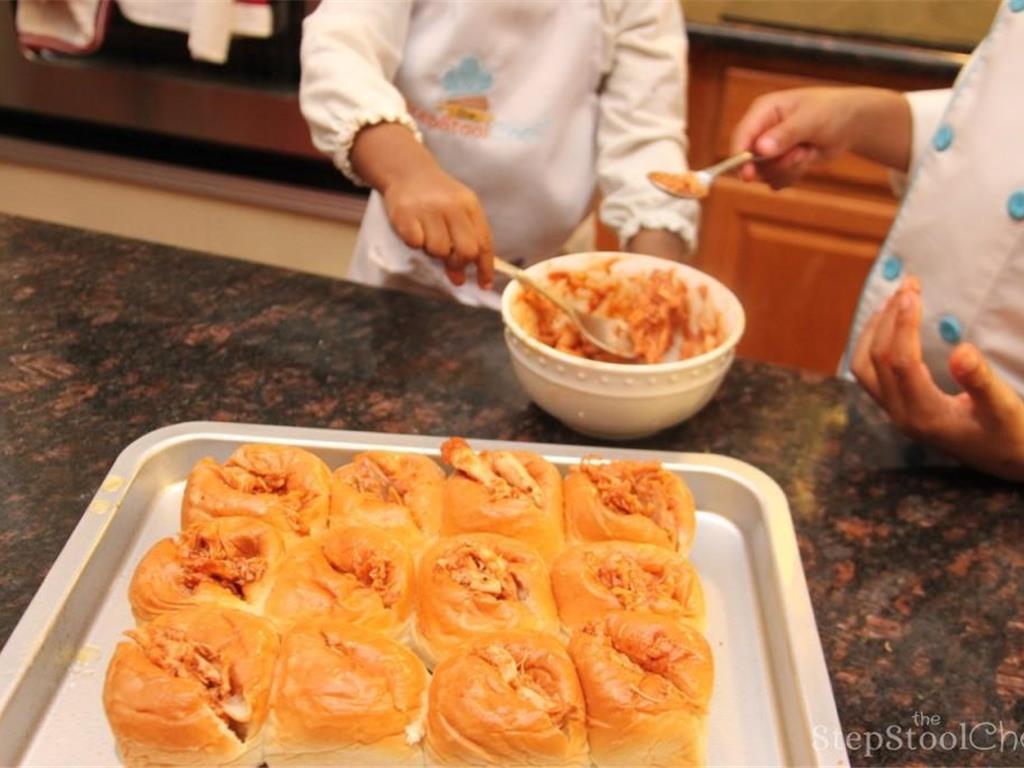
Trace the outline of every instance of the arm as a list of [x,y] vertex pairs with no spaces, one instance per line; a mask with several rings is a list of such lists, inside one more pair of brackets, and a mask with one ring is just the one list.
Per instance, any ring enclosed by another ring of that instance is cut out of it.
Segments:
[[323,0],[316,10],[305,19],[300,52],[301,60],[300,107],[310,129],[314,145],[331,157],[338,168],[357,183],[364,183],[352,167],[350,154],[357,135],[364,127],[387,122],[403,125],[414,139],[420,139],[416,125],[406,110],[404,99],[392,82],[401,61],[411,10],[411,0],[394,0],[382,3],[332,0]]
[[677,2],[642,2],[635,0],[609,5],[613,34],[611,66],[599,97],[598,148],[598,173],[603,200],[600,213],[603,221],[617,231],[626,249],[681,260],[694,249],[699,207],[695,202],[669,198],[649,184],[645,176],[650,170],[686,171],[685,117],[686,85],[684,72],[687,43]]
[[410,0],[371,2],[325,0],[304,24],[301,54],[303,68],[299,102],[317,148],[331,155],[337,167],[357,183],[367,183],[380,193],[393,228],[407,245],[442,260],[448,277],[457,285],[464,283],[466,266],[476,262],[478,283],[486,288],[493,280],[491,236],[482,207],[473,192],[444,172],[421,142],[416,125],[406,110],[404,98],[391,82],[399,66],[406,39],[411,8]]

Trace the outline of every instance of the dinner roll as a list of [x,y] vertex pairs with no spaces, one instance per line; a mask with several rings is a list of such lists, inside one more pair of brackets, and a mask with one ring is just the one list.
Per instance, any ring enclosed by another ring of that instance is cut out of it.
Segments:
[[334,529],[297,545],[287,555],[279,570],[277,579],[266,601],[265,614],[282,630],[299,621],[320,616],[330,616],[380,631],[398,639],[405,634],[413,606],[414,569],[411,555],[404,545],[384,530],[370,527]]
[[177,765],[259,765],[262,760],[261,731],[266,715],[279,639],[268,621],[251,614],[214,605],[201,605],[162,615],[128,634],[128,639],[118,644],[108,668],[102,700],[123,761],[127,766]]
[[527,765],[588,766],[584,703],[577,674],[563,646],[553,636],[536,632],[515,631],[486,634],[475,638],[439,664],[431,680],[425,742],[427,765]]
[[416,551],[437,536],[440,525],[444,472],[435,462],[425,456],[381,451],[356,454],[352,462],[336,470],[332,476],[330,522],[331,527],[343,527],[372,525],[383,528]]
[[711,649],[701,633],[689,626],[676,624],[649,612],[616,611],[574,633],[568,649],[576,667],[586,702],[587,726],[591,757],[595,766],[704,766],[708,707],[713,685],[714,669]]
[[323,531],[327,523],[330,488],[330,473],[323,461],[311,453],[298,447],[261,444],[247,444],[239,447],[223,465],[210,458],[203,459],[193,468],[186,485],[182,506],[181,525],[183,529],[204,519],[233,516],[254,517],[272,525],[291,537],[303,537]]
[[558,620],[547,569],[537,552],[522,542],[494,534],[478,533],[442,538],[424,552],[417,575],[416,612],[413,633],[417,648],[431,664],[452,651],[472,635],[499,630],[525,629],[558,632]]
[[268,765],[328,765],[351,766],[376,765],[421,765],[421,742],[429,676],[421,660],[408,649],[381,634],[336,618],[319,618],[300,623],[283,636],[266,731],[265,752]]
[[457,471],[445,481],[441,529],[443,535],[477,532],[497,533],[517,539],[534,547],[549,563],[564,545],[562,483],[560,475],[554,466],[538,455],[522,451],[485,451],[475,454],[463,438],[448,439],[442,446],[442,459]]
[[571,541],[623,540],[654,544],[688,553],[693,540],[695,525],[695,504],[690,490],[677,475],[664,469],[658,462],[624,461],[598,462],[585,460],[569,471],[564,483],[566,530]]
[[285,552],[281,534],[274,527],[253,519],[241,518],[218,518],[200,522],[181,532],[177,538],[165,538],[155,544],[141,560],[133,575],[128,594],[133,613],[138,622],[147,621],[162,613],[201,603],[210,603],[259,613]]
[[705,603],[699,574],[692,564],[675,551],[655,545],[616,541],[608,541],[573,545],[564,550],[555,560],[551,569],[551,582],[561,621],[568,630],[577,629],[613,610],[646,610],[678,623],[687,623],[703,632],[705,624]]

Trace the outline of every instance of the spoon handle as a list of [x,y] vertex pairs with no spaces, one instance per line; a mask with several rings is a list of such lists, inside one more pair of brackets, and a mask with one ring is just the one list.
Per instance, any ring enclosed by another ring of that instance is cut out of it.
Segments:
[[579,325],[575,309],[553,293],[547,287],[536,281],[525,271],[498,257],[494,257],[494,265],[495,271],[514,279],[538,292],[570,317],[574,324]]
[[755,157],[753,153],[749,151],[745,151],[726,159],[714,165],[708,167],[704,171],[713,177],[729,171],[748,162],[754,161]]

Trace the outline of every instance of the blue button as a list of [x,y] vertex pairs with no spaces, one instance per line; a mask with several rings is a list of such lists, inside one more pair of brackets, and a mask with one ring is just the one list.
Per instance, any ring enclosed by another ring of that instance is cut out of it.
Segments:
[[902,272],[902,262],[900,258],[894,255],[890,255],[884,260],[882,268],[882,273],[885,279],[889,281],[893,281],[897,279]]
[[953,142],[954,134],[952,127],[948,124],[943,123],[937,130],[933,138],[933,146],[937,151],[942,152],[948,149]]
[[1024,0],[1010,0],[1009,6],[1011,11],[1015,13],[1019,12],[1024,10]]
[[1024,190],[1017,190],[1010,195],[1007,202],[1007,210],[1012,219],[1017,221],[1024,220]]
[[954,315],[946,314],[939,319],[939,332],[941,337],[947,342],[951,344],[956,344],[961,340],[962,334],[962,328],[958,319]]

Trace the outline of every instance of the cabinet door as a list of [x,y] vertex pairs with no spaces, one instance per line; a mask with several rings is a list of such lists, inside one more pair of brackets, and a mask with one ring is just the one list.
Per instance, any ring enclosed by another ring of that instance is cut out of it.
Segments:
[[894,216],[896,202],[869,200],[805,189],[791,189],[780,192],[728,178],[717,181],[714,192],[706,199],[698,267],[719,278],[737,294],[747,314],[747,327],[738,354],[759,360],[791,365],[826,373],[834,373],[841,356],[861,288]]

